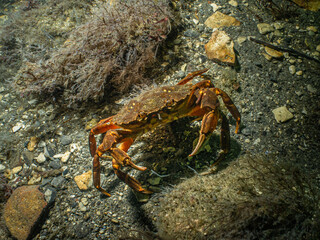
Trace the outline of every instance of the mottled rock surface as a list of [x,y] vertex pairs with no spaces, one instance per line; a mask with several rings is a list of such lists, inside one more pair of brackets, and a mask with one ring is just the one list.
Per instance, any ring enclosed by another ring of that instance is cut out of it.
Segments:
[[33,231],[37,224],[41,216],[44,212],[47,206],[47,202],[45,201],[43,193],[39,190],[39,186],[24,186],[16,189],[11,196],[5,206],[4,211],[4,217],[6,225],[13,236],[19,240],[24,240],[29,238],[33,233]]
[[220,12],[216,12],[208,18],[205,22],[205,25],[212,28],[216,28],[234,26],[238,26],[241,24],[238,20],[231,16],[229,16]]
[[207,55],[209,59],[219,62],[226,63],[230,65],[234,65],[235,63],[235,53],[233,48],[234,44],[231,38],[223,31],[215,30],[212,34],[211,38],[207,44],[205,46],[205,50]]
[[84,173],[80,175],[74,177],[74,179],[76,183],[80,190],[87,190],[90,186],[91,183],[92,185],[92,172],[91,170],[89,171]]

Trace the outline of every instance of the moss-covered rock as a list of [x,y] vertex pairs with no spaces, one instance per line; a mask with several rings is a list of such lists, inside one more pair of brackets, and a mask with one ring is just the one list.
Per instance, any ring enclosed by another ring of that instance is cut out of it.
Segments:
[[197,176],[183,182],[160,200],[160,210],[152,218],[156,217],[159,235],[165,239],[319,239],[320,228],[319,213],[319,195],[308,177],[301,172],[298,168],[290,165],[278,164],[271,160],[260,157],[244,155],[236,162],[231,164],[225,169],[214,175],[202,176]]

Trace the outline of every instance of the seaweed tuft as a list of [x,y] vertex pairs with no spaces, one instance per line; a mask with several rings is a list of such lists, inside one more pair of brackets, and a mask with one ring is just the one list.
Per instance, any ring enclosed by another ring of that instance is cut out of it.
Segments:
[[84,102],[92,100],[99,101],[108,93],[108,98],[113,93],[122,94],[135,84],[146,82],[144,75],[147,68],[152,66],[155,61],[158,47],[166,38],[170,30],[170,15],[167,1],[154,1],[140,0],[138,1],[117,1],[97,2],[97,6],[93,10],[93,16],[88,21],[71,32],[69,37],[62,47],[52,54],[50,58],[43,62],[27,62],[21,70],[16,82],[21,88],[22,93],[30,93],[40,95],[51,95],[55,97],[62,97],[63,101],[70,106],[75,103]]

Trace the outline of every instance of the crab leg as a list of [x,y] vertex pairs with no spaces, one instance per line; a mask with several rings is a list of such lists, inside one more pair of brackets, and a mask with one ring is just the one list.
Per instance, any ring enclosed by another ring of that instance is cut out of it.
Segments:
[[[112,161],[112,165],[115,173],[119,178],[120,179],[127,184],[133,189],[139,192],[147,194],[151,194],[152,192],[147,190],[143,188],[142,187],[140,182],[134,178],[120,170],[121,166],[118,161],[114,158]],[[143,170],[141,166],[140,169],[142,171],[146,170],[146,168],[144,169]]]
[[216,94],[221,96],[224,103],[236,121],[236,128],[235,133],[238,133],[241,119],[240,114],[238,110],[229,96],[222,90],[218,88],[215,88],[215,92]]
[[[130,158],[126,152],[132,143],[134,138],[124,136],[130,135],[132,131],[123,129],[119,130],[108,130],[104,138],[102,144],[98,148],[95,153],[93,163],[93,179],[94,185],[99,191],[108,196],[110,196],[100,185],[100,172],[101,174],[99,158],[106,152],[109,152],[113,158],[112,163],[113,168],[115,173],[120,179],[126,183],[135,190],[143,193],[150,194],[151,192],[147,190],[142,188],[140,183],[137,180],[125,173],[120,170],[121,166],[129,166],[135,169],[142,171],[146,170],[148,168],[138,166],[133,163]],[[117,143],[121,143],[119,147],[116,147]]]
[[187,83],[195,77],[201,75],[209,70],[210,69],[205,68],[207,69],[204,69],[190,73],[184,78],[182,80],[181,79],[177,85],[183,85]]
[[91,156],[94,157],[96,150],[96,141],[94,135],[95,135],[107,132],[108,130],[113,129],[119,128],[118,126],[111,123],[112,117],[110,117],[99,121],[99,122],[96,126],[91,129],[89,135],[89,144]]
[[214,131],[217,125],[219,117],[220,117],[219,111],[212,110],[204,115],[203,117],[201,126],[199,139],[197,144],[195,148],[191,154],[188,156],[192,156],[194,155],[198,152],[205,140],[206,136]]

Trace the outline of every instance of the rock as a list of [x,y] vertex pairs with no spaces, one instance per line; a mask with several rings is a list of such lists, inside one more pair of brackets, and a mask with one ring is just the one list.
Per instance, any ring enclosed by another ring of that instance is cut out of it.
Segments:
[[222,62],[234,66],[235,62],[235,55],[233,47],[234,47],[234,44],[230,37],[223,31],[215,30],[212,34],[211,38],[209,41],[205,46],[205,50],[208,57],[208,58],[217,62]]
[[22,169],[22,166],[18,166],[12,169],[12,173],[15,174],[19,173]]
[[68,145],[72,143],[72,138],[69,136],[62,136],[60,140],[62,145]]
[[315,33],[319,30],[316,29],[318,28],[314,26],[310,26],[306,28],[308,29],[307,30]]
[[18,122],[13,128],[12,126],[12,130],[14,133],[18,131],[22,128],[24,128],[24,125],[22,123]]
[[270,24],[264,23],[259,23],[261,24],[257,24],[258,29],[261,35],[262,34],[266,34],[270,32],[274,31],[274,29]]
[[312,11],[316,11],[320,9],[320,0],[307,0],[309,1],[303,0],[293,0],[293,2],[294,2],[298,5],[304,8]]
[[54,169],[60,169],[61,167],[60,162],[58,161],[50,161],[49,166],[50,167]]
[[275,22],[273,25],[276,30],[280,30],[284,28],[284,25],[283,24],[279,22]]
[[184,32],[184,36],[189,37],[195,38],[199,36],[200,34],[200,33],[194,30],[190,29],[189,29]]
[[67,151],[67,153],[66,151],[61,159],[61,162],[65,163],[69,160],[71,153],[72,152]]
[[296,69],[294,65],[292,65],[289,67],[289,71],[293,76],[295,74],[296,70]]
[[28,150],[32,152],[36,147],[38,140],[38,138],[34,136],[35,137],[31,137],[27,147]]
[[272,59],[272,55],[271,57],[270,55],[266,53],[262,53],[263,56],[269,61],[273,60]]
[[34,185],[40,183],[42,179],[41,175],[38,173],[34,172],[31,178],[29,179],[28,184],[29,185]]
[[86,198],[82,198],[81,201],[84,206],[87,206],[88,204],[88,199]]
[[2,171],[6,169],[6,167],[2,164],[0,164],[0,171]]
[[281,58],[283,57],[283,53],[281,52],[268,47],[265,47],[265,49],[266,53],[272,57],[277,58]]
[[46,188],[46,190],[44,192],[46,202],[49,204],[53,203],[56,197],[57,191],[55,189],[51,188]]
[[79,143],[74,143],[70,144],[70,151],[71,153],[76,151],[80,151],[81,147]]
[[11,169],[6,169],[4,173],[4,175],[7,179],[12,180],[14,176],[14,175]]
[[205,22],[205,25],[212,28],[216,28],[234,26],[238,26],[241,24],[240,21],[239,21],[233,17],[226,15],[220,12],[216,12],[208,18]]
[[64,180],[65,180],[63,176],[57,176],[59,177],[55,177],[51,182],[51,185],[57,189],[61,188],[63,185]]
[[283,106],[278,108],[277,108],[273,110],[272,111],[274,115],[277,122],[280,123],[285,122],[293,118],[293,114],[289,111],[288,110],[285,106]]
[[82,213],[83,212],[87,211],[86,205],[85,207],[84,205],[81,201],[79,204],[79,209]]
[[237,1],[233,0],[231,0],[228,2],[231,6],[235,7],[239,6],[238,5]]
[[29,165],[31,164],[34,158],[34,153],[27,150],[25,151],[23,151],[22,155],[24,162],[25,163]]
[[297,71],[296,74],[298,76],[302,76],[303,75],[303,71],[299,70],[301,71]]
[[320,43],[318,46],[317,44],[316,51],[320,52]]
[[220,8],[222,7],[214,3],[210,3],[211,8],[212,6],[213,12],[215,12]]
[[242,43],[244,43],[247,39],[247,37],[243,36],[239,36],[236,41],[238,41],[236,42],[240,45],[242,45]]
[[151,178],[147,180],[151,185],[159,185],[161,180],[161,177],[153,177],[155,178]]
[[308,84],[307,86],[307,90],[311,93],[315,93],[313,94],[317,93],[317,89],[312,86],[313,85]]
[[261,141],[260,137],[259,139],[258,137],[253,143],[253,145],[258,145]]
[[33,230],[40,228],[36,227],[39,219],[47,209],[47,203],[44,198],[44,194],[39,191],[39,186],[22,186],[13,191],[12,195],[7,202],[4,208],[4,217],[5,223],[9,230],[12,235],[19,240],[25,240],[29,238],[33,234]]
[[51,159],[53,156],[54,155],[54,151],[52,147],[48,144],[48,146],[47,144],[44,148],[44,154],[46,157]]
[[74,177],[74,179],[76,183],[80,190],[87,190],[92,184],[92,172],[91,170],[87,172],[80,175]]
[[40,153],[36,158],[37,163],[41,164],[42,163],[46,161],[46,157],[45,157],[44,153]]
[[69,159],[71,154],[72,153],[68,151],[63,154],[57,154],[52,157],[54,158],[60,158],[61,162],[66,163]]

